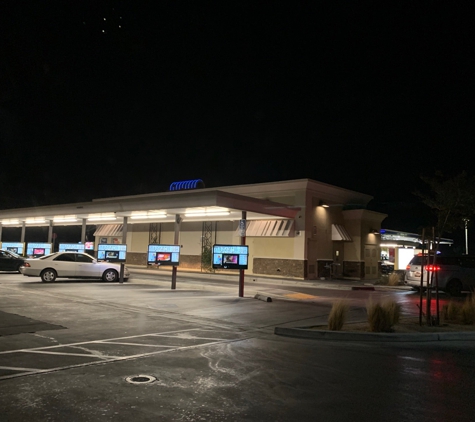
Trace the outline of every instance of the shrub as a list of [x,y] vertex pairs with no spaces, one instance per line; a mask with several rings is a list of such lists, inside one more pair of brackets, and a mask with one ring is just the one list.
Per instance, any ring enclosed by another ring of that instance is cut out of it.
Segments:
[[328,321],[328,326],[329,330],[337,331],[341,330],[346,320],[349,309],[349,305],[342,300],[338,301],[333,303],[329,316]]
[[389,332],[393,331],[393,326],[399,322],[401,311],[401,305],[393,301],[389,301],[382,304],[380,303],[373,303],[369,301],[366,307],[369,326],[370,331],[375,332]]

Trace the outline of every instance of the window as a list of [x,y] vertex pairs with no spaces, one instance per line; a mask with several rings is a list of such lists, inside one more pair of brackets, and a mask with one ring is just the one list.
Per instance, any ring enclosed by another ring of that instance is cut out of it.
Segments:
[[66,253],[64,253],[53,259],[56,261],[60,261],[73,262],[75,261],[75,257],[74,254]]
[[93,261],[93,258],[87,255],[83,254],[77,254],[76,256],[76,260],[77,262],[90,263]]
[[466,268],[475,268],[475,257],[464,257],[462,260],[462,266]]

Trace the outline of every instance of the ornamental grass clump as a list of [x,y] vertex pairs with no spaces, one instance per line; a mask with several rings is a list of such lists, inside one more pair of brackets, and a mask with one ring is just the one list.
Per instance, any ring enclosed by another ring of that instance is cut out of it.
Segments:
[[460,306],[460,315],[461,323],[467,325],[473,325],[475,322],[475,296],[472,295],[471,297],[467,297],[465,301]]
[[467,297],[463,303],[452,300],[442,307],[442,315],[445,322],[450,323],[458,324],[471,325],[475,324],[475,295],[470,295],[472,296]]
[[373,303],[371,300],[366,306],[369,329],[372,332],[393,332],[393,326],[399,322],[401,311],[401,306],[393,301],[388,301],[384,303]]
[[394,301],[389,301],[384,304],[383,305],[384,310],[385,309],[389,316],[391,327],[395,325],[399,322],[401,314],[401,310],[402,308],[400,304]]
[[396,286],[400,284],[400,280],[401,278],[400,274],[395,272],[393,272],[389,274],[388,279],[388,285],[391,286]]
[[334,302],[331,309],[328,319],[328,329],[334,331],[340,331],[346,321],[349,308],[348,304],[342,300]]
[[452,300],[442,307],[442,313],[444,321],[449,322],[458,322],[460,319],[461,308],[459,303]]

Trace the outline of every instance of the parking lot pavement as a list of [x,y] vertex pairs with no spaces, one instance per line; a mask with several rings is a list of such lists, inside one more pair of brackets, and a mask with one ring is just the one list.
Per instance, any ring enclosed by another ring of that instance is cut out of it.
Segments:
[[121,337],[71,343],[65,343],[49,346],[25,348],[0,352],[0,380],[31,375],[35,375],[98,364],[110,363],[132,359],[136,359],[195,347],[208,346],[224,342],[235,341],[245,338],[244,334],[235,331],[222,329],[198,328],[166,331]]

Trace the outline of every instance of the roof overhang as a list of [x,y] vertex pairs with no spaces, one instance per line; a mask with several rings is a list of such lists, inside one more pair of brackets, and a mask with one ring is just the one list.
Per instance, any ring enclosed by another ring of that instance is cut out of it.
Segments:
[[4,227],[11,226],[22,226],[24,221],[33,226],[57,225],[77,225],[86,220],[88,224],[121,224],[124,217],[128,217],[128,223],[149,222],[175,222],[176,215],[180,215],[183,221],[205,221],[238,220],[242,218],[242,212],[245,211],[247,220],[276,218],[293,219],[301,208],[285,204],[216,190],[199,190],[197,191],[182,191],[102,199],[97,199],[90,202],[6,210],[0,210],[0,222]]

